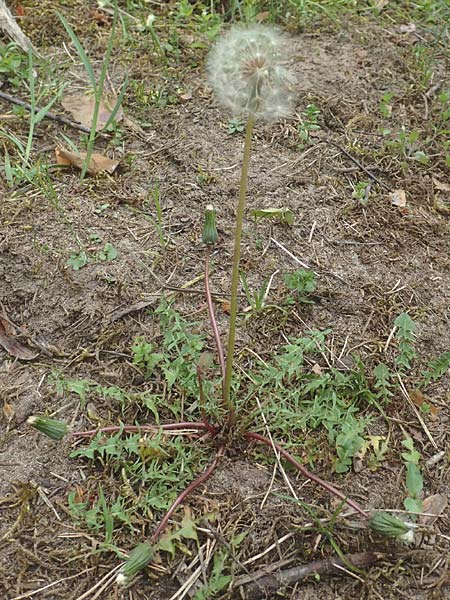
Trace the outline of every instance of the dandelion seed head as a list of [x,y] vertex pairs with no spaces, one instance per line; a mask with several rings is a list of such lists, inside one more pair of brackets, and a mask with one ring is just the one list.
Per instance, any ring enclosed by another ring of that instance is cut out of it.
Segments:
[[271,27],[260,25],[245,26],[237,25],[221,36],[210,51],[207,64],[209,81],[219,100],[235,115],[251,115],[257,119],[262,119],[271,121],[289,116],[293,102],[292,85],[295,79],[286,65],[288,54],[287,40],[280,32]]

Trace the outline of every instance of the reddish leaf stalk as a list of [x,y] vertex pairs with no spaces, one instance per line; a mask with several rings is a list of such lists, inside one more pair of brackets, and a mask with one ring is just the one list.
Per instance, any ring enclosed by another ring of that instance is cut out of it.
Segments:
[[92,437],[98,433],[116,433],[121,431],[134,433],[139,432],[157,432],[161,430],[168,431],[181,429],[202,430],[206,430],[215,435],[218,430],[211,425],[209,426],[202,422],[177,422],[158,426],[156,425],[142,425],[138,426],[132,425],[114,426],[110,426],[89,430],[72,432],[71,436],[78,437]]
[[209,278],[209,265],[210,249],[208,245],[206,250],[204,283],[205,285],[205,292],[207,303],[209,316],[217,350],[221,371],[223,381],[225,377],[225,360],[220,335],[215,317],[211,293]]
[[297,469],[307,478],[313,481],[325,489],[333,495],[341,499],[349,506],[359,513],[363,518],[368,519],[369,515],[361,506],[354,501],[348,498],[331,484],[323,480],[309,471],[302,465],[287,451],[278,444],[274,443],[269,439],[257,433],[251,432],[247,432],[243,435],[248,439],[255,440],[265,444],[271,447],[275,447],[278,452],[292,465]]
[[151,543],[155,543],[165,528],[171,516],[176,509],[183,501],[186,497],[194,491],[211,476],[224,452],[224,446],[221,446],[218,451],[215,458],[203,474],[198,477],[193,481],[181,492],[160,522],[151,539]]

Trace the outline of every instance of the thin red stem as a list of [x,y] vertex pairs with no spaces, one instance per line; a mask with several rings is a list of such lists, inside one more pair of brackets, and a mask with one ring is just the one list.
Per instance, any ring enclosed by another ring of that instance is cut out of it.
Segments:
[[209,316],[217,350],[221,371],[223,381],[225,376],[225,362],[222,344],[215,316],[213,303],[211,294],[209,278],[209,263],[210,249],[208,245],[206,250],[205,265],[205,277],[204,275],[205,292],[207,303]]
[[91,437],[99,433],[116,433],[121,431],[128,432],[144,432],[148,431],[157,432],[161,430],[166,431],[182,429],[207,430],[211,433],[216,434],[218,430],[211,425],[208,425],[202,422],[177,422],[158,426],[156,425],[137,425],[108,426],[91,430],[71,432],[73,437]]
[[348,498],[331,484],[323,480],[309,471],[302,465],[287,451],[279,445],[273,442],[269,439],[257,433],[251,432],[247,432],[243,435],[248,439],[255,440],[274,448],[291,464],[297,469],[307,478],[313,481],[335,496],[341,499],[349,506],[359,513],[364,518],[368,519],[369,515],[359,504]]
[[171,516],[176,509],[183,501],[186,497],[196,489],[211,476],[224,452],[224,446],[221,446],[218,451],[215,458],[203,474],[198,477],[193,481],[181,492],[160,522],[157,528],[153,534],[151,539],[151,543],[155,543],[165,528]]

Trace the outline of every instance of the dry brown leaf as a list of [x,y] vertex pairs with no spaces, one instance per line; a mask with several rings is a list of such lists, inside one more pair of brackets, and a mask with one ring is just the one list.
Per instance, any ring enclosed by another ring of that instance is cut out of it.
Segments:
[[429,513],[429,515],[419,515],[419,523],[424,525],[431,526],[443,512],[446,508],[448,503],[447,497],[441,494],[435,494],[424,499],[423,504],[422,513]]
[[85,497],[85,491],[79,484],[75,484],[75,488],[74,501],[75,503],[79,504],[83,502]]
[[190,91],[186,91],[186,92],[179,95],[179,99],[183,102],[187,102],[191,100],[192,98],[192,92]]
[[[105,171],[112,174],[118,166],[119,162],[108,158],[95,152],[91,157],[87,171],[88,174],[95,175]],[[70,166],[74,166],[77,168],[82,169],[86,158],[86,152],[81,152],[78,154],[61,147],[55,149],[56,164]]]
[[[95,99],[92,94],[82,93],[78,94],[68,95],[64,96],[61,102],[64,109],[71,113],[72,117],[78,122],[91,129],[94,111]],[[96,131],[101,131],[105,126],[109,119],[117,99],[111,96],[102,98],[100,104],[96,127]],[[123,109],[120,107],[114,118],[116,122],[120,122],[123,117]]]
[[312,372],[317,375],[322,375],[322,367],[317,363],[315,363],[311,369]]
[[231,309],[231,305],[229,301],[223,301],[221,304],[222,309],[225,313],[229,314]]
[[15,413],[14,409],[12,405],[6,402],[3,405],[3,413],[8,423],[9,422],[13,419]]
[[407,24],[401,24],[399,27],[399,32],[402,33],[408,34],[410,33],[414,33],[416,30],[416,25],[413,23],[409,23]]
[[430,402],[424,395],[421,391],[416,389],[409,392],[410,397],[412,401],[417,408],[421,408],[425,403],[429,408],[429,413],[432,420],[436,420],[438,415],[439,409],[431,404]]
[[402,208],[406,207],[406,195],[404,190],[400,189],[398,189],[391,193],[389,197],[393,206],[398,206],[396,207]]
[[112,21],[112,17],[103,11],[99,9],[95,9],[91,12],[91,16],[98,26],[107,26],[111,25]]
[[15,332],[9,321],[0,315],[0,345],[11,355],[21,360],[32,360],[38,356],[38,354],[33,352],[15,339]]
[[129,118],[125,116],[124,116],[123,120],[123,124],[127,127],[139,134],[145,137],[147,136],[146,132],[141,128],[139,124]]
[[450,216],[450,202],[446,202],[439,196],[441,195],[436,194],[433,198],[433,206],[437,212],[438,212],[446,216]]
[[432,177],[432,180],[434,185],[438,190],[443,191],[450,192],[450,185],[442,182],[437,179],[434,177]]

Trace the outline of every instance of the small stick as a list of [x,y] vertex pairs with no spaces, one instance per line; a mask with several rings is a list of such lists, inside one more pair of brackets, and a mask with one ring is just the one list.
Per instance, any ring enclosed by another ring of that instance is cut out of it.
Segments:
[[[65,117],[56,114],[51,112],[46,112],[45,117],[69,126],[85,133],[90,133],[90,128],[86,127],[86,126],[76,122],[72,121]],[[28,103],[20,99],[0,91],[0,99],[2,99],[22,107],[29,111],[33,111],[33,107]],[[40,108],[36,107],[34,109],[35,113],[39,112]],[[99,135],[106,136],[106,133],[96,133]]]
[[[71,436],[78,437],[91,437],[99,433],[116,433],[120,431],[129,432],[147,432],[145,431],[157,432],[161,430],[168,431],[181,429],[202,430],[207,430],[212,433],[211,429],[204,422],[178,422],[176,423],[171,423],[159,426],[155,425],[144,425],[138,426],[132,425],[112,426],[108,426],[90,430],[72,432]],[[214,427],[214,433],[218,433]]]
[[359,513],[363,518],[368,519],[369,515],[361,506],[354,501],[348,498],[331,484],[323,480],[319,477],[309,471],[302,465],[288,452],[278,444],[274,443],[269,439],[257,433],[251,432],[247,432],[243,435],[248,439],[255,440],[274,448],[291,464],[303,474],[304,476],[313,481],[325,489],[333,495],[341,499],[349,506]]
[[[311,267],[299,259],[284,246],[274,238],[270,236],[270,240],[273,242],[283,251],[298,264],[305,269],[311,269]],[[318,274],[314,272],[315,276],[316,275]]]
[[214,460],[208,467],[205,472],[187,486],[179,495],[168,510],[156,529],[151,538],[151,543],[155,543],[165,528],[172,514],[185,498],[196,489],[211,476],[224,452],[224,446],[221,446],[218,451]]
[[225,362],[223,350],[220,335],[215,317],[214,311],[209,280],[209,263],[210,249],[207,245],[205,263],[205,276],[204,278],[205,292],[210,320],[214,336],[221,369],[222,379],[225,379]]
[[335,142],[329,139],[324,140],[329,144],[335,147],[339,150],[365,173],[366,173],[368,177],[389,191],[392,189],[385,183],[378,178],[368,169],[360,162],[354,157],[344,148]]
[[283,587],[294,584],[314,574],[321,575],[337,575],[342,574],[342,569],[350,563],[356,567],[364,567],[369,566],[376,562],[382,555],[374,552],[364,552],[346,555],[342,558],[337,557],[321,560],[279,571],[273,574],[265,574],[263,570],[257,572],[252,574],[252,579],[257,581],[249,581],[249,576],[242,576],[235,580],[235,586],[240,586],[249,583],[245,590],[246,596],[249,600],[257,600],[261,598],[274,597],[276,591]]

